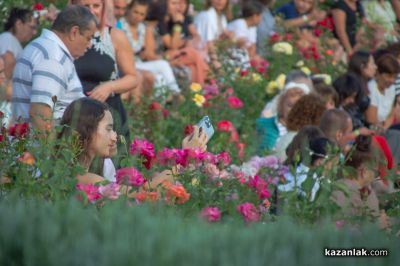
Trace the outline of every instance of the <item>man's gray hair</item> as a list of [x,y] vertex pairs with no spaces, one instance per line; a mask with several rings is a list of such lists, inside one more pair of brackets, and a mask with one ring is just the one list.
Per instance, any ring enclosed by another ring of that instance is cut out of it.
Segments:
[[52,26],[52,30],[62,33],[68,33],[73,26],[78,26],[81,34],[86,31],[90,29],[91,22],[94,22],[97,27],[98,22],[95,16],[91,13],[89,9],[81,5],[69,5],[60,12],[57,17]]

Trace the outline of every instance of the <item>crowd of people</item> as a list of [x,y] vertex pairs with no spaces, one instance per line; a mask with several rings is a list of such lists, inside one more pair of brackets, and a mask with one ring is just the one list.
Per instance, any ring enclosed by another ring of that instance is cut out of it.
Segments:
[[[396,162],[400,161],[400,50],[399,37],[400,0],[380,1],[339,0],[329,9],[320,9],[315,0],[295,0],[276,8],[273,0],[242,0],[236,20],[231,18],[230,2],[226,0],[207,0],[205,9],[195,14],[189,0],[71,0],[67,7],[61,10],[49,29],[43,29],[38,38],[31,40],[37,33],[38,23],[32,10],[17,7],[12,10],[0,36],[0,75],[2,110],[8,116],[4,123],[29,122],[34,128],[47,132],[57,124],[72,126],[79,134],[83,150],[79,161],[89,170],[95,157],[103,157],[103,174],[81,177],[81,182],[90,183],[113,179],[115,168],[110,158],[117,152],[117,134],[130,139],[124,100],[138,102],[142,97],[157,93],[157,87],[167,87],[172,95],[179,95],[190,81],[205,85],[211,70],[218,69],[224,62],[218,57],[216,43],[220,40],[230,40],[235,46],[232,52],[243,51],[235,64],[244,68],[251,62],[260,62],[265,54],[269,38],[275,33],[287,29],[302,32],[310,32],[324,19],[331,18],[334,24],[334,36],[329,42],[344,53],[337,57],[347,63],[349,69],[330,85],[301,71],[288,71],[284,88],[272,101],[267,103],[256,122],[259,139],[259,154],[274,153],[283,161],[296,168],[296,173],[304,178],[294,178],[293,173],[286,176],[286,183],[278,187],[280,191],[292,190],[304,181],[309,170],[322,164],[330,152],[330,147],[337,147],[340,151],[339,159],[357,170],[354,174],[342,177],[342,183],[351,190],[349,201],[339,192],[334,195],[337,203],[353,213],[352,205],[361,205],[359,190],[366,187],[369,191],[368,205],[377,215],[381,215],[375,193],[388,193],[396,191],[396,183],[385,178],[388,171],[396,168]],[[382,49],[371,52],[359,50],[361,35],[360,21],[383,33]],[[204,148],[204,133],[199,130],[189,138]],[[283,24],[279,24],[277,16],[284,19]],[[312,191],[318,191],[317,181]],[[59,137],[69,134],[64,130]]]

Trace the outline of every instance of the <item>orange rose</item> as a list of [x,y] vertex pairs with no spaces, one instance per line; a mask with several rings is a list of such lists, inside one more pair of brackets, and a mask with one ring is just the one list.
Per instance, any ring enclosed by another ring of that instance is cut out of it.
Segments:
[[166,196],[168,202],[172,202],[174,199],[178,204],[182,204],[184,203],[188,200],[190,199],[190,194],[186,192],[185,188],[181,185],[173,185],[168,187],[167,188]]
[[18,161],[20,161],[21,162],[29,165],[33,165],[35,163],[35,159],[31,153],[29,152],[25,152],[19,157]]

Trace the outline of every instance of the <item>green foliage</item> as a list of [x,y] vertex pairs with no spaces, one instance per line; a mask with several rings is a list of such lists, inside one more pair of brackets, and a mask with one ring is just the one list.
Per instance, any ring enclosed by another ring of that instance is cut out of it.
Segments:
[[[356,229],[346,228],[338,232],[332,224],[322,223],[317,227],[313,228],[302,226],[284,219],[279,222],[264,224],[255,224],[244,227],[241,223],[220,224],[211,226],[200,221],[195,217],[183,219],[172,210],[160,209],[156,206],[139,206],[128,208],[123,202],[113,202],[98,210],[93,205],[85,206],[75,200],[48,203],[41,201],[18,201],[10,196],[8,200],[1,200],[0,205],[0,265],[137,265],[274,265],[339,265],[395,265],[400,260],[398,251],[400,247],[398,239],[385,236],[374,227],[366,226]],[[343,258],[324,258],[324,250],[326,248],[351,248],[388,249],[390,256],[370,259],[357,257]]]

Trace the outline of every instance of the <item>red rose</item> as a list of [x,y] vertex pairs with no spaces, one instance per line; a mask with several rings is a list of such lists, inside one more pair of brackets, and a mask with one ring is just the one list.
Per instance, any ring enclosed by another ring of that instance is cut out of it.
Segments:
[[160,103],[156,102],[152,102],[149,106],[149,110],[158,110],[162,109],[162,107]]
[[44,10],[44,5],[41,3],[39,2],[33,5],[33,10],[39,11]]
[[184,135],[187,136],[193,133],[194,129],[193,125],[191,124],[189,124],[185,126],[184,131]]
[[243,107],[243,102],[238,98],[234,96],[229,96],[227,100],[228,100],[229,105],[231,108],[238,109]]
[[162,110],[162,114],[165,120],[166,119],[169,117],[169,113],[168,109],[164,108]]
[[266,70],[266,68],[261,66],[257,68],[257,72],[261,74],[263,74]]
[[232,123],[230,121],[226,120],[222,120],[217,123],[217,128],[219,131],[228,132],[232,131],[233,127],[234,128]]
[[244,69],[240,70],[240,76],[243,77],[247,75],[248,74],[248,70]]
[[29,132],[29,124],[27,123],[23,123],[19,124],[16,124],[12,126],[9,128],[9,132],[10,136],[19,137],[23,138],[26,137]]
[[270,40],[272,42],[279,42],[281,38],[281,36],[279,34],[275,33],[271,35]]
[[285,40],[287,41],[291,41],[293,39],[293,35],[290,33],[286,33],[284,37]]
[[4,138],[4,137],[1,133],[0,135],[0,142],[2,142]]

